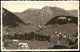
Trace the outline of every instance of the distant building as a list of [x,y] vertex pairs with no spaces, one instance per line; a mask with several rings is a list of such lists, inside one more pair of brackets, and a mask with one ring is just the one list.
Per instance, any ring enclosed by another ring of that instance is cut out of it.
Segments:
[[28,49],[29,48],[27,43],[23,43],[21,42],[18,44],[20,48],[26,49],[27,48]]
[[57,19],[66,19],[66,17],[60,17]]
[[18,42],[18,40],[14,39],[12,41]]

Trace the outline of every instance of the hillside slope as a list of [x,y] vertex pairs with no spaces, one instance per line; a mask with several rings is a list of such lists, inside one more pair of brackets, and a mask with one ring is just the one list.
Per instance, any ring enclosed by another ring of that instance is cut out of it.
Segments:
[[12,28],[19,26],[21,24],[25,24],[23,21],[11,12],[4,8],[3,9],[2,13],[3,12],[2,16],[3,14],[3,24],[4,28],[5,26],[10,27],[14,27]]

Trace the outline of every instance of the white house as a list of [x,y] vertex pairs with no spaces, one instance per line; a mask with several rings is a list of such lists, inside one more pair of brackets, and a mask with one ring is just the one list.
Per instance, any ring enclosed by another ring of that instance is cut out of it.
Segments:
[[20,40],[14,39],[12,41],[18,42]]
[[60,17],[57,19],[66,19],[66,17]]
[[22,48],[25,48],[23,49],[27,48],[28,49],[29,48],[27,43],[22,43],[21,41],[18,45]]
[[60,31],[59,34],[62,34]]
[[62,36],[65,38],[68,36],[64,35]]

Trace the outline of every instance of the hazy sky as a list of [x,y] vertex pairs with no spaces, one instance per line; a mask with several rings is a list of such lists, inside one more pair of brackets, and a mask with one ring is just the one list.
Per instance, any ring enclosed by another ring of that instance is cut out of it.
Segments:
[[49,2],[51,1],[44,1],[46,2],[41,1],[43,2],[37,1],[19,1],[21,2],[15,1],[2,1],[1,5],[2,3],[2,7],[6,8],[7,9],[12,12],[21,12],[29,8],[39,8],[40,9],[45,6],[51,6],[55,7],[56,6],[62,8],[66,10],[77,9],[78,11],[78,5],[79,5],[78,1],[72,1],[74,2],[70,1],[68,1],[62,2],[64,1],[59,1],[55,2],[53,1]]

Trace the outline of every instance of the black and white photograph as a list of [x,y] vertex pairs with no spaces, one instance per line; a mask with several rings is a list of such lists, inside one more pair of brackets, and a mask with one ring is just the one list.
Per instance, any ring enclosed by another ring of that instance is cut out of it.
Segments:
[[56,1],[54,2],[50,1],[52,2],[47,2],[43,1],[45,2],[40,1],[38,2],[39,1],[33,2],[29,2],[25,1],[27,2],[22,1],[24,2],[9,1],[5,2],[7,1],[1,1],[1,15],[2,13],[1,20],[1,42],[2,40],[1,45],[1,50],[4,51],[12,51],[10,50],[14,51],[19,50],[19,51],[23,50],[21,51],[36,50],[71,50],[76,51],[74,50],[79,50],[78,41],[79,43],[78,37],[79,39],[79,29],[78,31],[79,25],[78,23],[79,19],[78,21],[79,13],[78,15],[79,7],[79,3],[78,1],[74,1],[68,2],[70,1],[64,2],[66,1],[62,2],[56,2]]

